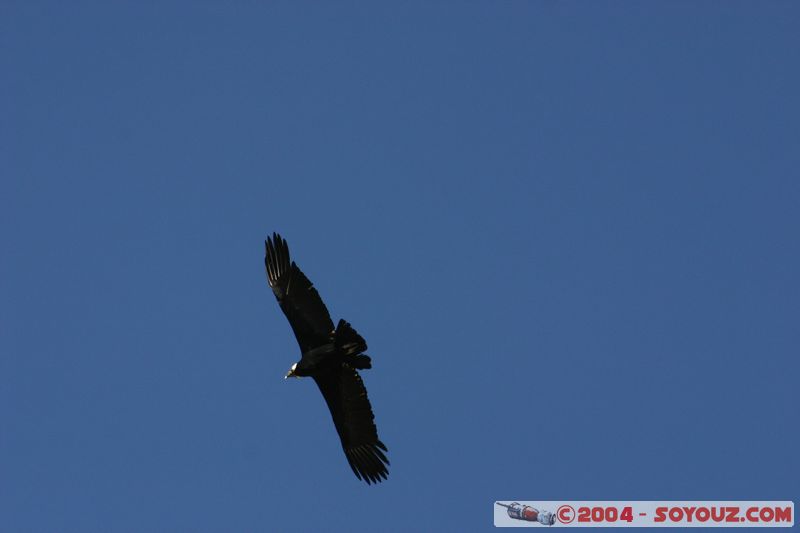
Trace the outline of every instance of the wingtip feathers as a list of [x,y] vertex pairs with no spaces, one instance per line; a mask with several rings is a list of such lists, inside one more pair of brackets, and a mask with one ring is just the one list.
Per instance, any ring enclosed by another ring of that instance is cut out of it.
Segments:
[[381,441],[376,441],[375,443],[366,445],[360,445],[346,450],[346,455],[350,466],[357,478],[364,481],[368,484],[377,483],[382,481],[388,479],[388,470],[389,462],[385,455],[378,448],[388,451]]
[[277,232],[273,232],[272,236],[268,236],[265,242],[265,262],[269,284],[274,287],[283,274],[289,270],[291,266],[289,259],[289,252],[287,242]]

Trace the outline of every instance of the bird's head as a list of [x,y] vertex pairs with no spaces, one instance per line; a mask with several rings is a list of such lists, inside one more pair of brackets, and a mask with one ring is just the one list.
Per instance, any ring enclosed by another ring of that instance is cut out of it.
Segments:
[[301,377],[296,373],[297,367],[297,363],[294,363],[289,370],[285,376],[285,379],[292,377],[296,377],[294,378]]

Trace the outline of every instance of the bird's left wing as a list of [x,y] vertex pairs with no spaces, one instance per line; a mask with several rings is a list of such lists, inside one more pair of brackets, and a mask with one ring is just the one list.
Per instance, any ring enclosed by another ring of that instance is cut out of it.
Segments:
[[388,452],[386,446],[379,440],[372,410],[363,381],[355,369],[344,363],[335,370],[313,376],[327,403],[349,464],[356,476],[369,484],[379,482],[383,479],[387,479],[389,462],[384,452]]
[[273,232],[273,236],[265,241],[265,260],[268,282],[292,328],[302,352],[329,342],[334,329],[328,310],[311,282],[290,258],[287,242],[279,235]]

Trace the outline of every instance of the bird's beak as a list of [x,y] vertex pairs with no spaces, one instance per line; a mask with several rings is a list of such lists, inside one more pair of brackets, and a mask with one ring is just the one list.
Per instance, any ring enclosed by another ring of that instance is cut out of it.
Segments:
[[297,377],[293,369],[290,369],[285,376],[284,379],[286,379],[290,377]]

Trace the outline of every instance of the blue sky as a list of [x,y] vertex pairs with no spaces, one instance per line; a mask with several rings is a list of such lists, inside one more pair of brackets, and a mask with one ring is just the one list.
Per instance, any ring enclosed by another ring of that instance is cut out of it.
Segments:
[[[799,230],[799,7],[793,2],[513,2],[340,3],[260,2],[73,3],[4,1],[0,7],[0,243],[0,525],[8,531],[488,531],[494,500],[798,500]],[[355,480],[345,461],[326,407],[313,382],[281,379],[299,353],[294,338],[264,279],[263,238],[274,230],[284,234],[299,265],[316,285],[335,318],[347,318],[367,339],[375,367],[363,374],[392,464],[389,481],[373,488]]]

